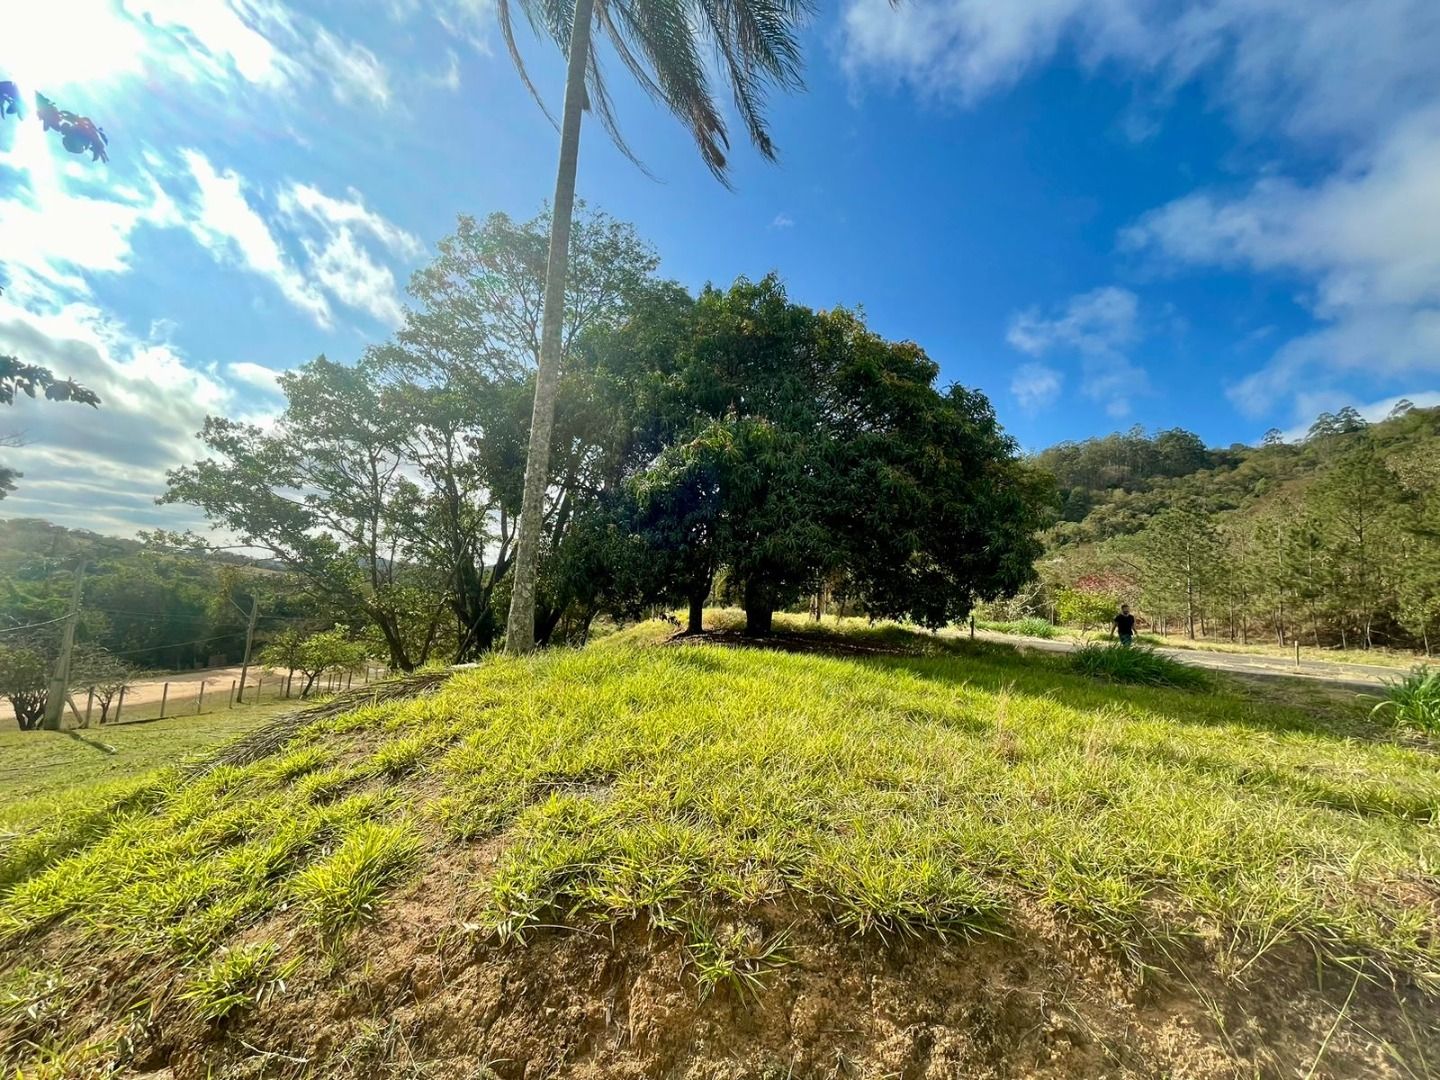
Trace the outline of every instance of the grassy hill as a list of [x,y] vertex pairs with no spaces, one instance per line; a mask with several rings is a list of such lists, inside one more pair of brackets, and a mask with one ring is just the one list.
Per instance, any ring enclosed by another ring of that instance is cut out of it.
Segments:
[[70,791],[16,819],[0,861],[0,1047],[23,1077],[486,1077],[1427,1076],[1438,1066],[1440,777],[1432,744],[1398,741],[1357,708],[1304,709],[1237,683],[1202,690],[1117,689],[1071,674],[1064,659],[882,627],[819,631],[788,623],[782,651],[736,648],[724,632],[705,642],[666,642],[670,628],[652,622],[579,650],[487,662],[428,695],[320,719],[249,763],[155,772],[118,786]]

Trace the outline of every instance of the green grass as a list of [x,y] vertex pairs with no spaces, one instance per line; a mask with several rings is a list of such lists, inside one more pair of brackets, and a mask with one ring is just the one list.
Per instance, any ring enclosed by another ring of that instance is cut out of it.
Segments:
[[1385,717],[1399,727],[1415,730],[1432,735],[1440,735],[1440,668],[1417,666],[1405,678],[1387,683],[1386,697],[1372,708],[1372,715]]
[[361,821],[353,826],[333,853],[300,872],[294,881],[293,893],[311,919],[327,937],[335,938],[360,922],[372,917],[385,890],[415,864],[421,852],[421,839],[403,824],[387,825]]
[[[1434,875],[1440,860],[1440,776],[1433,748],[1400,740],[1359,706],[1329,715],[1290,707],[1217,678],[1204,695],[1162,686],[1108,684],[1070,670],[1070,658],[877,626],[843,636],[890,652],[844,657],[696,644],[656,645],[672,628],[646,623],[587,648],[496,660],[457,675],[432,697],[372,706],[317,724],[273,757],[186,781],[168,771],[24,828],[0,853],[0,954],[27,955],[48,935],[86,956],[128,953],[183,970],[201,1011],[259,992],[224,947],[262,935],[289,942],[273,970],[327,941],[344,946],[405,882],[428,869],[460,873],[444,850],[482,839],[499,847],[493,869],[465,881],[479,930],[514,941],[554,923],[599,924],[639,917],[684,939],[688,966],[700,991],[758,992],[787,959],[784,939],[747,930],[747,911],[803,910],[872,937],[1013,935],[1039,910],[1072,922],[1135,957],[1156,963],[1182,943],[1204,939],[1223,974],[1242,974],[1260,953],[1290,944],[1315,960],[1440,982]],[[839,633],[785,618],[782,628],[826,644]]]
[[[103,799],[102,789],[169,766],[184,757],[204,752],[247,732],[265,720],[298,704],[284,701],[254,706],[241,706],[196,716],[170,717],[162,721],[128,723],[64,732],[0,730],[0,834],[18,822],[55,811],[53,796],[64,795],[62,803],[70,807]],[[96,793],[83,795],[78,789],[92,787]]]
[[279,959],[280,946],[272,942],[253,942],[218,951],[204,967],[193,975],[181,995],[181,1000],[188,1002],[200,1018],[212,1022],[220,1021],[238,1012],[258,1007],[271,996],[284,990],[285,980],[298,968],[301,961],[298,957],[282,963]]
[[1206,688],[1212,680],[1206,673],[1171,658],[1145,645],[1089,643],[1069,654],[1070,667],[1078,674],[1111,682],[1196,690]]

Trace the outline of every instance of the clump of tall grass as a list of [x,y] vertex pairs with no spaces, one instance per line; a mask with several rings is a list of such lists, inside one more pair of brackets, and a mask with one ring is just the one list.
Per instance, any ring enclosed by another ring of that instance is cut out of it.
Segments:
[[1404,678],[1387,683],[1386,696],[1371,709],[1373,716],[1388,716],[1397,727],[1409,728],[1440,736],[1440,669],[1422,665],[1414,668]]
[[294,893],[323,934],[334,937],[355,925],[372,917],[384,890],[415,864],[421,850],[421,839],[407,826],[360,822],[350,829],[332,855],[300,872],[294,880]]
[[1041,617],[1032,616],[1010,621],[977,621],[977,626],[982,629],[1005,634],[1047,639],[1054,639],[1059,631],[1047,620]]
[[300,965],[298,958],[282,963],[278,959],[281,947],[272,942],[254,942],[219,951],[203,969],[193,976],[181,998],[190,1003],[201,1020],[216,1022],[242,1010],[255,1008],[272,996],[284,990],[285,981]]
[[1202,689],[1210,684],[1206,673],[1162,654],[1147,646],[1092,643],[1079,648],[1070,655],[1071,668],[1080,674],[1113,682],[1153,686],[1165,686],[1186,689]]

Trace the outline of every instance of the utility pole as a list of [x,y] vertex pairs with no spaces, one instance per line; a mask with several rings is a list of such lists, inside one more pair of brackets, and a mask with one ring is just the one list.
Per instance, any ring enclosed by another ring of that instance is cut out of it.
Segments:
[[80,609],[85,565],[83,561],[77,565],[73,586],[71,608],[65,623],[60,651],[52,676],[46,701],[46,709],[42,725],[45,730],[60,731],[68,685],[75,629]]
[[239,683],[238,693],[235,699],[237,703],[243,703],[243,695],[251,657],[254,631],[258,615],[258,598],[253,596],[248,618],[244,656]]

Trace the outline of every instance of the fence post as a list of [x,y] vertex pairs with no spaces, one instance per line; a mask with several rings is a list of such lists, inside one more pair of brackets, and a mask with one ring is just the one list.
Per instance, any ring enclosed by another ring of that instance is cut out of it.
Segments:
[[254,702],[258,705],[261,701],[261,693],[263,685],[263,673],[257,677],[255,691]]
[[1295,644],[1295,665],[1297,669],[1300,667],[1300,643],[1297,635],[1297,638]]
[[118,724],[120,721],[121,710],[123,707],[124,698],[127,687],[122,685],[120,689],[119,695],[112,723]]
[[197,696],[196,709],[196,715],[200,714],[202,709],[206,680],[202,679]]
[[162,700],[160,706],[159,719],[165,718],[165,712],[168,695],[168,689],[169,683],[165,682],[162,688]]
[[232,683],[229,694],[227,708],[234,708],[234,697],[236,686],[236,680],[232,679]]
[[353,677],[353,672],[347,672],[346,677],[345,686],[345,690],[349,690],[351,686],[351,682]]
[[91,716],[94,697],[94,688],[92,685],[87,692],[87,704],[85,714],[85,721],[84,726],[88,729],[91,720]]

